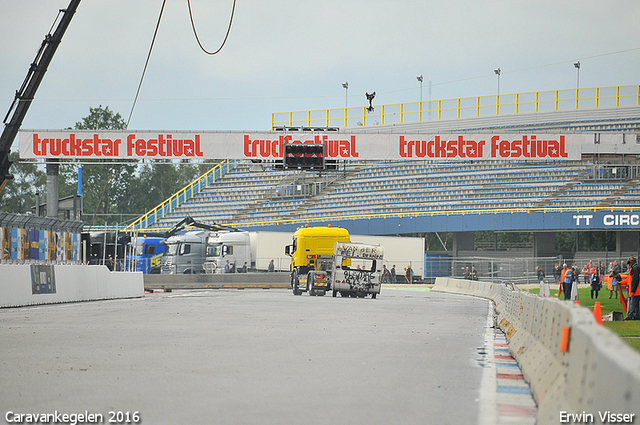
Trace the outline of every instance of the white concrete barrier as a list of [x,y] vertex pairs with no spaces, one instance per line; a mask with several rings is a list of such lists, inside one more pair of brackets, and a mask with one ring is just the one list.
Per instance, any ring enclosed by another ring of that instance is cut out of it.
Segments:
[[143,273],[111,272],[104,266],[72,265],[8,265],[2,264],[0,268],[0,307],[14,307],[32,305],[107,299],[140,297],[144,296]]
[[[485,282],[473,282],[450,278],[437,278],[433,291],[439,291],[478,296],[494,300],[498,324],[506,334],[511,354],[515,357],[538,405],[537,424],[557,424],[562,422],[561,414],[588,414],[587,420],[573,421],[587,423],[634,423],[640,421],[640,354],[632,349],[616,335],[597,324],[590,310],[572,303],[552,298],[547,298]],[[566,352],[561,351],[563,328],[570,329]],[[609,414],[626,416],[605,416]]]

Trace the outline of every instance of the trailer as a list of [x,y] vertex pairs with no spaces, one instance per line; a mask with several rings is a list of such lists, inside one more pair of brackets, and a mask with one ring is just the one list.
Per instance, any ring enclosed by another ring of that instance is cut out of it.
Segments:
[[336,241],[334,247],[334,254],[330,256],[322,256],[317,259],[318,270],[308,272],[306,288],[311,296],[324,294],[331,289],[334,298],[338,293],[343,297],[365,297],[369,295],[374,299],[380,294],[381,284],[382,267],[384,256],[384,248],[379,245],[349,243]]
[[293,232],[278,232],[256,231],[254,232],[249,232],[251,245],[251,252],[253,264],[253,268],[257,271],[269,271],[271,262],[273,261],[273,271],[290,271],[290,257],[284,253],[284,247],[292,242]]
[[384,265],[390,270],[395,264],[398,277],[397,283],[410,283],[405,280],[404,273],[404,268],[410,266],[414,273],[413,283],[419,283],[424,275],[425,245],[425,239],[421,237],[383,236],[361,235],[355,235],[351,234],[351,241],[357,243],[370,244],[375,245],[379,244],[384,246]]

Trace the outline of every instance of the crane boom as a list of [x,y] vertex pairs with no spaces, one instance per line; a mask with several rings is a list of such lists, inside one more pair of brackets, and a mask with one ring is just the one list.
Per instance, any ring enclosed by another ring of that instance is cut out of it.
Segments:
[[211,225],[197,221],[191,217],[187,216],[182,220],[175,225],[170,229],[164,233],[164,237],[167,238],[188,227],[196,227],[211,231],[218,231],[225,230],[231,232],[236,232],[241,230],[228,226],[221,225],[214,223]]
[[62,16],[54,32],[49,32],[42,43],[22,85],[16,92],[15,97],[3,122],[5,126],[0,139],[0,191],[13,176],[10,172],[11,163],[9,159],[11,148],[33,99],[62,38],[81,0],[72,0],[66,9],[59,10]]

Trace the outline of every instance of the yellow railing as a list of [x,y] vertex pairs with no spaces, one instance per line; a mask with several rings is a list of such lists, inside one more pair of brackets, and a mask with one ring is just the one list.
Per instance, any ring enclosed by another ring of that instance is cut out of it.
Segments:
[[216,165],[208,171],[164,201],[153,209],[126,227],[123,231],[130,232],[135,232],[145,230],[149,230],[150,226],[166,215],[174,210],[186,201],[190,199],[198,193],[218,180],[231,169],[235,167],[239,160],[225,160]]
[[302,217],[295,219],[272,220],[264,221],[248,222],[226,223],[227,226],[240,227],[293,224],[296,223],[302,223],[335,222],[345,220],[369,219],[397,217],[401,218],[406,217],[437,216],[446,215],[492,214],[521,213],[584,212],[610,211],[623,212],[636,212],[640,211],[640,206],[636,207],[613,207],[609,206],[605,207],[568,207],[541,207],[501,208],[446,210],[417,211],[409,212],[383,213],[329,216],[308,218]]
[[381,105],[374,106],[374,111],[368,112],[366,106],[355,107],[272,113],[272,129],[283,126],[294,127],[346,127],[391,124],[473,117],[493,116],[503,114],[519,114],[523,113],[632,106],[640,106],[640,85],[572,89],[483,96]]

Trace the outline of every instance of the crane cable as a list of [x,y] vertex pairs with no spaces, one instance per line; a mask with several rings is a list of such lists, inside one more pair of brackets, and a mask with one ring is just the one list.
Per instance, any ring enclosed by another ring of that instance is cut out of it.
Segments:
[[[147,68],[157,35],[160,24],[165,6],[167,0],[163,0],[163,2],[156,26],[151,44],[140,81],[136,93],[132,107],[125,128],[128,128],[135,106],[136,105]],[[197,34],[190,3],[190,0],[187,0],[190,18],[196,40],[201,49],[208,55],[214,55],[221,51],[225,44],[228,38],[233,20],[236,6],[236,0],[234,0],[229,25],[224,39],[219,49],[214,52],[207,51],[202,45]]]
[[142,84],[147,68],[156,38],[161,20],[165,6],[167,0],[163,0],[163,2],[157,23],[149,51],[147,57],[143,71],[136,93],[132,107],[127,121],[125,129],[129,127],[128,126],[130,121],[140,92]]
[[187,0],[190,18],[193,30],[196,40],[202,51],[209,55],[214,55],[220,52],[226,43],[227,40],[230,33],[231,28],[234,17],[235,10],[236,4],[236,0],[234,0],[230,19],[227,31],[224,39],[220,47],[216,51],[212,52],[207,51],[203,46],[199,39],[196,29],[191,8],[190,0]]

